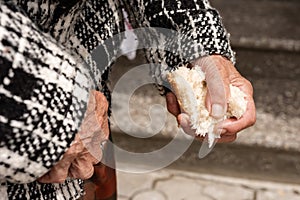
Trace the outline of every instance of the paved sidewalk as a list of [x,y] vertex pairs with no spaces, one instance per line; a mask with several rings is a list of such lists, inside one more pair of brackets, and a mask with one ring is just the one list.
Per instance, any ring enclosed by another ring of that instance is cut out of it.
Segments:
[[228,177],[216,175],[181,171],[166,168],[162,170],[144,174],[133,174],[122,172],[118,172],[118,188],[119,200],[300,200],[300,185],[274,182],[253,180],[248,179]]

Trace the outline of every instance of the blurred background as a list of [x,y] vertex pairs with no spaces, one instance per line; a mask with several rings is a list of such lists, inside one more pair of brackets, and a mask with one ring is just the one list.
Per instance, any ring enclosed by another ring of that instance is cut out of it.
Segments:
[[[134,174],[118,171],[118,191],[120,199],[187,200],[199,199],[204,200],[223,200],[230,199],[237,200],[300,199],[300,25],[300,0],[254,0],[250,1],[242,0],[210,0],[211,4],[219,10],[226,28],[231,35],[231,43],[236,55],[237,61],[236,66],[240,73],[252,82],[257,110],[257,121],[254,126],[239,133],[238,138],[235,142],[228,144],[217,144],[213,150],[207,157],[200,160],[197,156],[201,143],[195,141],[185,153],[178,160],[167,167],[158,171],[142,174]],[[177,129],[177,122],[171,115],[167,114],[166,124],[162,130],[154,136],[144,139],[134,137],[122,132],[114,122],[112,127],[114,143],[124,149],[135,152],[147,152],[161,148],[173,139]],[[146,85],[136,90],[130,101],[130,113],[133,120],[142,126],[150,124],[149,111],[151,105],[159,104],[165,107],[165,98],[160,96],[153,85]],[[116,63],[111,76],[111,87],[113,88],[119,78],[129,70],[136,66],[145,63],[142,51],[138,51],[136,59],[132,60],[122,57]],[[146,129],[141,129],[141,134],[152,134]],[[120,110],[125,102],[120,101]],[[161,115],[162,110],[156,112]],[[167,113],[165,108],[162,113]]]

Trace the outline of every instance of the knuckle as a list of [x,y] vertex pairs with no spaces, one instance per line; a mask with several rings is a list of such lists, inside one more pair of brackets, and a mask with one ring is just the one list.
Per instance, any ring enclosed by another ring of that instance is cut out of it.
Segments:
[[243,80],[245,80],[245,84],[246,86],[249,90],[249,92],[250,90],[252,94],[253,92],[253,88],[252,84],[249,80],[245,79]]
[[94,173],[94,169],[92,166],[89,171],[82,174],[79,178],[80,178],[84,180],[88,179],[92,177]]
[[249,124],[251,126],[253,126],[256,122],[256,117],[255,116],[251,118],[250,117]]
[[94,170],[94,166],[93,168],[92,162],[88,161],[83,161],[85,162],[79,162],[75,165],[72,165],[72,166],[69,171],[69,175],[70,173],[71,177],[75,178],[84,179],[82,180],[88,179],[93,176]]
[[247,127],[253,126],[256,122],[256,117],[255,110],[252,115],[248,118],[246,126]]
[[233,140],[231,141],[235,141],[237,138],[237,134],[234,134],[232,138]]

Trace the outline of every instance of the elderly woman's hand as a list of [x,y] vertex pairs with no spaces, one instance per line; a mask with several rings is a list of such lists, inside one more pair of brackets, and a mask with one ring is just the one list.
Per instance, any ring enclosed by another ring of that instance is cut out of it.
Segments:
[[[253,89],[251,83],[243,77],[240,74],[233,65],[232,62],[221,56],[217,55],[213,55],[198,59],[192,64],[193,66],[197,65],[201,67],[205,74],[208,90],[206,98],[206,106],[212,117],[219,119],[225,115],[227,108],[227,103],[230,96],[229,84],[239,87],[246,95],[247,107],[246,111],[240,119],[230,118],[218,123],[215,128],[219,132],[221,132],[221,138],[218,142],[230,142],[235,140],[238,132],[254,124],[256,120],[256,111],[253,96]],[[173,114],[185,132],[191,135],[195,135],[195,131],[190,128],[189,117],[185,114],[180,112],[180,108],[177,102],[176,96],[172,92],[166,93],[167,107],[169,112]]]
[[107,140],[109,133],[107,112],[108,108],[108,103],[105,97],[102,93],[96,91],[90,92],[90,98],[88,104],[87,110],[79,131],[76,135],[74,140],[70,147],[65,153],[60,161],[55,164],[48,173],[39,178],[38,181],[44,183],[60,183],[65,181],[67,177],[74,178],[86,179],[90,178],[93,174],[94,170],[94,165],[100,162],[102,156],[102,152],[100,146],[102,142]]
[[51,168],[51,170],[40,178],[38,180],[39,182],[46,183],[61,183],[65,181],[67,177],[84,179],[88,179],[93,175],[94,169],[93,165],[99,162],[97,159],[92,156],[84,146],[78,134],[77,134],[71,146],[63,156],[63,158]]

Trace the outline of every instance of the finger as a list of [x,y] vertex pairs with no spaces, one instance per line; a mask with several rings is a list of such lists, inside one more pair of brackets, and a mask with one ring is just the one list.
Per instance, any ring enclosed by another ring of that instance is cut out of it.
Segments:
[[38,179],[39,182],[44,183],[60,183],[64,182],[68,175],[69,167],[71,166],[71,162],[76,158],[74,157],[66,157],[64,156],[57,164],[52,167],[50,171]]
[[168,111],[176,117],[180,114],[180,107],[177,101],[177,99],[174,93],[170,92],[169,91],[166,95],[166,99],[167,107]]
[[83,149],[83,145],[78,135],[76,135],[74,140],[71,146],[66,152],[63,156],[63,158],[54,165],[49,172],[44,175],[38,179],[39,182],[44,183],[60,183],[64,182],[68,175],[68,172],[72,162],[73,162],[80,151],[81,153]]
[[226,69],[227,65],[229,65],[228,61],[223,58],[209,56],[211,57],[205,57],[200,59],[198,63],[205,73],[205,75],[207,86],[209,92],[210,104],[212,105],[207,107],[211,107],[211,114],[214,118],[219,119],[224,116],[227,109],[227,100],[230,95],[229,84],[229,78],[228,73]]
[[256,115],[255,106],[253,99],[247,102],[247,109],[243,116],[239,119],[232,118],[228,119],[225,120],[218,125],[219,128],[223,128],[224,129],[229,133],[234,134],[246,128],[251,126],[255,123],[256,119]]
[[89,178],[93,175],[94,171],[93,163],[97,164],[93,161],[96,159],[91,159],[92,156],[90,157],[86,155],[84,155],[80,157],[75,159],[72,163],[69,172],[69,176],[73,178],[79,178],[84,180]]
[[221,135],[219,136],[224,135],[225,135],[229,132],[225,129],[223,128],[218,128],[218,127],[216,124],[214,127],[214,133],[217,135]]
[[192,129],[191,126],[190,122],[189,117],[187,114],[183,113],[182,113],[180,114],[179,114],[177,118],[179,123],[179,124],[185,133],[192,136],[195,136],[195,129]]
[[208,106],[212,117],[218,119],[222,118],[225,114],[225,112],[227,109],[227,97],[226,93],[230,93],[228,92],[229,90],[228,85],[224,84],[223,80],[217,74],[215,75],[211,75],[209,76],[210,73],[208,73],[207,80],[207,85],[209,93],[207,94],[209,94],[210,106]]
[[80,157],[84,157],[84,159],[85,159],[93,165],[95,165],[99,163],[101,161],[98,159],[92,154],[87,150],[89,149],[85,149],[85,150],[80,156]]
[[63,183],[66,179],[68,175],[68,169],[70,165],[69,165],[65,171],[65,169],[53,167],[49,172],[38,179],[39,182],[44,183]]
[[231,135],[224,135],[220,137],[222,138],[218,139],[218,143],[225,143],[232,142],[236,140],[237,136],[238,135],[235,134]]

